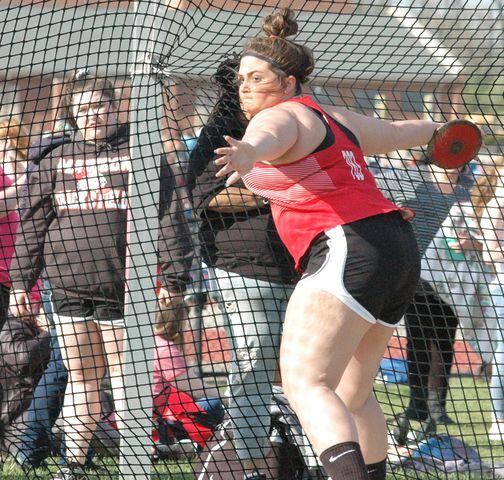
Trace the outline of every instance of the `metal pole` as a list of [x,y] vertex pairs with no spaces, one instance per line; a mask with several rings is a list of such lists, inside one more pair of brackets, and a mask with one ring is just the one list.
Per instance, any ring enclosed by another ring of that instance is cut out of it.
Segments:
[[162,19],[157,19],[158,8],[165,8],[156,1],[140,0],[135,3],[135,23],[133,43],[133,54],[132,87],[130,101],[130,117],[131,131],[130,150],[132,167],[129,192],[130,206],[128,230],[127,286],[125,315],[126,327],[124,365],[124,390],[125,406],[123,414],[124,424],[121,435],[119,468],[121,479],[149,479],[151,464],[152,401],[153,323],[156,307],[155,284],[157,261],[159,185],[159,166],[162,150],[159,122],[163,114],[163,105],[160,84],[152,69],[154,44],[151,40],[158,24]]

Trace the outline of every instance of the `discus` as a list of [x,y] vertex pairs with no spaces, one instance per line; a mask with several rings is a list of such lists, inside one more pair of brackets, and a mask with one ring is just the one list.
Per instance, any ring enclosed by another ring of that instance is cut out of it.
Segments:
[[480,129],[472,122],[465,120],[458,119],[447,122],[435,131],[428,145],[426,153],[427,159],[433,164],[445,169],[456,169],[466,164],[476,157],[482,145],[482,134]]

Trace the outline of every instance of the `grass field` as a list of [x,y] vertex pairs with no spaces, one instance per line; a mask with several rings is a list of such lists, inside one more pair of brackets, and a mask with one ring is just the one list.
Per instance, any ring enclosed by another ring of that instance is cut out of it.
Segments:
[[[450,382],[450,401],[447,407],[448,413],[458,423],[450,426],[438,426],[438,433],[446,433],[463,439],[465,443],[474,448],[478,451],[483,461],[492,465],[499,462],[504,462],[504,447],[494,442],[489,442],[487,432],[491,422],[491,407],[487,382],[480,380],[476,380],[472,377],[453,377]],[[376,385],[377,396],[390,422],[395,414],[400,413],[406,407],[408,391],[407,387],[402,385]],[[471,475],[453,474],[448,476],[444,475],[427,475],[412,471],[402,471],[387,475],[387,479],[416,479],[420,480],[427,479],[444,478],[465,480],[469,479],[474,480],[482,477],[473,473]],[[419,427],[418,423],[413,422],[412,427]],[[482,478],[499,478],[493,476]]]
[[[463,439],[467,444],[477,449],[485,462],[493,464],[497,462],[504,462],[504,445],[492,444],[488,441],[487,432],[491,419],[491,408],[487,383],[480,380],[475,380],[471,377],[452,377],[450,384],[451,399],[448,406],[448,413],[458,423],[448,427],[439,427],[439,433],[448,433]],[[404,410],[407,399],[407,388],[402,385],[381,384],[377,382],[376,389],[378,398],[384,409],[389,421],[393,420],[393,415]],[[190,463],[176,464],[163,464],[156,466],[157,472],[152,474],[151,479],[167,480],[177,480],[194,479]],[[28,478],[47,480],[51,479],[51,472],[57,470],[55,466],[45,469],[40,469],[31,473],[27,476],[11,461],[6,461],[0,478],[7,480],[20,480]],[[448,477],[444,475],[427,475],[410,470],[391,473],[387,476],[387,480],[413,479],[418,480],[444,478],[463,480],[476,480],[482,477],[473,473],[469,475],[455,474]],[[90,476],[90,478],[118,478],[117,469],[111,460],[102,463],[112,474],[105,476]],[[498,478],[493,476],[483,478]]]

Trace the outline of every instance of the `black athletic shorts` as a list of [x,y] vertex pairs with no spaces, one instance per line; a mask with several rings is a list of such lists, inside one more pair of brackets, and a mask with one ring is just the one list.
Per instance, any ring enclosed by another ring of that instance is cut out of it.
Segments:
[[65,291],[59,290],[53,290],[52,298],[54,309],[55,321],[58,323],[73,323],[78,322],[93,321],[97,323],[109,324],[113,326],[125,326],[123,305],[118,302],[108,301],[82,297],[76,297],[68,295]]
[[397,211],[370,217],[328,230],[316,238],[301,263],[304,273],[297,287],[319,289],[333,294],[351,309],[370,322],[393,326],[400,322],[414,295],[420,274],[420,258],[412,227]]

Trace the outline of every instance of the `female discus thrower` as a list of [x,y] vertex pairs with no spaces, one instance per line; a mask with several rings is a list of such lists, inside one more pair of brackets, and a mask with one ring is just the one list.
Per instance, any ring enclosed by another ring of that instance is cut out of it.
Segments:
[[373,394],[373,382],[386,345],[412,298],[419,278],[420,259],[411,226],[403,219],[409,215],[381,195],[362,157],[427,144],[439,124],[420,120],[387,122],[331,106],[320,106],[307,96],[300,96],[301,87],[315,66],[310,50],[285,38],[298,31],[292,10],[284,9],[264,19],[262,29],[267,35],[249,39],[243,51],[238,75],[242,106],[250,121],[242,142],[226,136],[229,146],[217,149],[217,164],[223,166],[217,176],[232,174],[227,181],[229,186],[241,176],[249,189],[259,196],[269,199],[279,234],[304,274],[292,296],[287,310],[281,349],[281,373],[286,394],[331,479],[386,479],[387,431],[384,416]]

